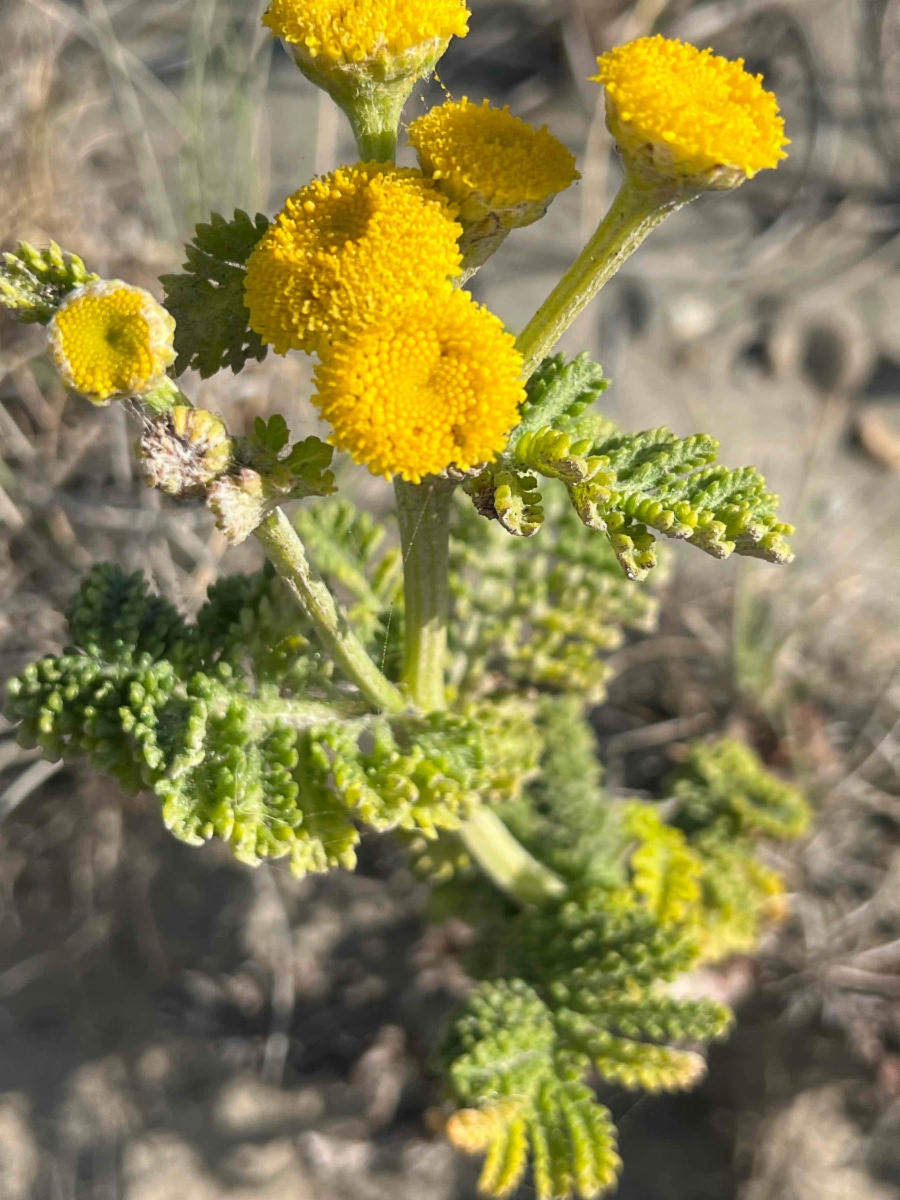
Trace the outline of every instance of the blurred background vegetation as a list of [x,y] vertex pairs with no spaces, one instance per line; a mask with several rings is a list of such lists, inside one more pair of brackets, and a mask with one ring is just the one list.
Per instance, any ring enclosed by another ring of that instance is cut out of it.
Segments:
[[[698,201],[658,232],[565,338],[567,349],[592,349],[615,381],[603,403],[628,430],[666,423],[681,435],[702,429],[722,439],[725,460],[759,465],[798,527],[796,564],[778,571],[753,562],[698,563],[699,554],[670,554],[660,630],[615,652],[618,677],[595,722],[610,785],[649,796],[692,738],[723,731],[745,737],[774,766],[800,778],[820,812],[814,838],[787,861],[791,914],[754,961],[737,959],[689,984],[740,1004],[737,1033],[712,1055],[709,1082],[685,1098],[607,1097],[620,1121],[626,1169],[618,1196],[632,1200],[887,1200],[900,1194],[900,305],[900,0],[473,0],[472,30],[410,102],[408,119],[447,92],[502,104],[557,133],[578,155],[583,178],[539,224],[514,235],[473,287],[514,329],[522,325],[594,227],[614,192],[618,173],[592,72],[597,53],[652,30],[745,58],[778,94],[793,142],[788,162],[731,195]],[[193,851],[166,836],[153,803],[123,800],[110,783],[21,751],[0,727],[0,1200],[360,1200],[474,1197],[474,1170],[428,1128],[439,1091],[428,1054],[442,1019],[467,984],[458,960],[468,930],[454,923],[425,928],[423,891],[382,843],[366,844],[360,874],[295,882],[282,869],[247,871],[214,846]],[[0,247],[56,239],[101,273],[151,287],[180,261],[182,243],[211,210],[276,211],[287,193],[354,154],[342,119],[262,30],[260,0],[6,0],[0,8]],[[253,551],[228,554],[202,508],[172,507],[138,481],[130,448],[137,431],[120,405],[99,412],[65,395],[43,358],[41,330],[0,320],[0,677],[60,643],[63,607],[89,563],[106,558],[143,571],[189,612],[221,569],[247,568]],[[188,381],[187,390],[237,429],[255,415],[284,411],[297,433],[314,428],[306,360],[269,358],[240,375]],[[380,507],[385,492],[373,481],[368,500]]]

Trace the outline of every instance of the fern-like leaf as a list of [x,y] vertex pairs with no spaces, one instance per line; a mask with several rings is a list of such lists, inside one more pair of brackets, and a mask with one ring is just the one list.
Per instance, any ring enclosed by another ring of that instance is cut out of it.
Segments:
[[752,467],[733,469],[714,464],[719,444],[705,433],[682,439],[663,428],[632,434],[614,433],[608,420],[583,412],[605,387],[601,369],[583,354],[567,366],[560,357],[546,360],[532,378],[520,425],[511,436],[505,453],[465,485],[480,515],[498,520],[508,533],[531,537],[541,524],[541,497],[535,476],[563,481],[575,509],[586,527],[606,535],[626,576],[641,581],[656,564],[656,535],[687,541],[714,557],[724,559],[735,553],[777,563],[791,562],[792,555],[786,539],[793,530],[777,518],[777,497],[766,490],[764,478]]
[[670,793],[678,803],[673,822],[691,837],[703,832],[713,832],[720,840],[733,843],[739,837],[762,836],[782,841],[797,839],[806,831],[810,820],[809,805],[800,791],[768,771],[755,753],[745,744],[727,738],[711,743],[694,743],[684,761],[670,776],[668,782]]
[[127,576],[112,566],[91,571],[71,609],[70,632],[76,645],[29,666],[8,685],[8,716],[20,722],[19,738],[53,758],[83,756],[131,790],[153,789],[161,801],[165,823],[176,836],[194,845],[214,837],[224,839],[243,862],[288,855],[296,872],[352,865],[359,824],[378,830],[400,828],[434,838],[440,829],[456,829],[480,802],[512,797],[534,766],[539,749],[527,706],[494,705],[465,714],[399,715],[391,720],[366,713],[359,700],[331,683],[330,672],[301,634],[289,638],[272,607],[282,585],[269,574],[216,586],[196,625],[186,625],[168,603],[148,594],[140,576]]
[[529,1146],[533,1156],[535,1189],[539,1200],[561,1200],[574,1195],[589,1200],[612,1187],[620,1166],[611,1119],[587,1086],[577,1080],[557,1058],[558,1039],[554,1016],[535,991],[516,979],[483,984],[474,990],[450,1028],[443,1048],[453,1098],[461,1107],[448,1122],[448,1135],[461,1150],[487,1154],[479,1188],[488,1196],[509,1197],[525,1174]]
[[[543,523],[542,497],[530,467],[539,468],[529,458],[528,448],[538,446],[544,450],[543,462],[554,462],[552,446],[564,441],[566,448],[586,437],[584,430],[590,429],[585,447],[589,448],[595,437],[610,433],[614,427],[605,419],[595,415],[585,421],[583,414],[608,386],[601,367],[584,352],[567,365],[561,354],[545,359],[528,381],[519,425],[511,435],[505,453],[464,485],[480,515],[489,519],[496,519],[507,532],[515,536],[532,537]],[[582,477],[563,464],[560,475],[548,468],[549,477],[575,480]]]
[[661,820],[652,804],[632,804],[627,807],[623,821],[624,832],[638,839],[639,844],[630,857],[631,886],[656,919],[664,926],[685,921],[700,899],[702,865],[688,844],[684,834]]
[[227,366],[237,374],[250,359],[263,360],[268,349],[249,325],[249,314],[244,304],[244,281],[247,260],[268,227],[268,219],[260,213],[253,219],[245,212],[237,209],[231,221],[213,213],[209,223],[197,224],[193,241],[186,246],[186,259],[181,273],[161,276],[166,306],[176,321],[175,347],[178,355],[175,370],[178,375],[192,366],[205,379]]
[[568,428],[599,398],[609,385],[601,367],[585,351],[567,364],[562,354],[545,358],[528,380],[526,387],[526,398],[521,411],[521,423],[510,438],[513,450],[522,435],[546,427]]
[[461,695],[470,696],[511,687],[536,686],[556,692],[571,692],[591,700],[601,700],[608,671],[600,655],[620,645],[623,627],[645,629],[652,625],[657,605],[654,597],[625,580],[607,541],[592,535],[578,520],[558,484],[552,484],[544,500],[549,535],[529,544],[506,536],[496,523],[480,520],[470,505],[460,504],[456,512],[452,548],[452,585],[456,608],[452,632],[454,661],[450,677]]

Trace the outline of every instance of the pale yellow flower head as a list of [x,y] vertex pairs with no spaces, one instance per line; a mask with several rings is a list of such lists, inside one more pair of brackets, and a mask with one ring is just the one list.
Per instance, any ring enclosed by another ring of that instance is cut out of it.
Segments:
[[493,459],[504,447],[518,416],[525,392],[521,381],[522,359],[498,318],[473,302],[468,293],[459,291],[398,307],[367,327],[355,338],[333,344],[316,371],[317,393],[312,400],[335,431],[329,441],[377,474],[415,482],[454,465],[463,470]]
[[464,96],[460,103],[446,102],[414,121],[409,129],[409,140],[416,149],[421,167],[459,207],[462,222],[480,221],[492,213],[508,229],[529,225],[543,215],[552,199],[579,177],[572,154],[544,127],[536,129],[510,113],[509,108],[493,108],[488,101],[473,106]]
[[460,255],[457,243],[461,230],[446,199],[417,170],[386,168],[372,163],[339,169],[294,193],[249,258],[244,292],[252,328],[280,354],[295,348],[312,352],[330,338],[345,335],[403,299],[449,289],[449,279],[460,272]]
[[50,354],[62,380],[70,388],[98,404],[105,404],[112,399],[139,396],[160,384],[176,356],[173,345],[175,322],[168,312],[145,290],[115,280],[92,283],[73,293],[57,311],[48,328]]
[[264,24],[298,51],[303,58],[325,73],[334,68],[364,69],[385,79],[430,70],[453,36],[465,36],[468,30],[468,13],[463,0],[273,0],[263,19]]
[[646,177],[663,176],[700,188],[732,188],[765,168],[774,168],[786,155],[783,147],[788,144],[775,95],[762,87],[762,76],[747,73],[742,60],[732,61],[682,42],[657,36],[642,38],[607,52],[598,61],[600,71],[596,79],[605,86],[607,95],[607,121],[628,166]]

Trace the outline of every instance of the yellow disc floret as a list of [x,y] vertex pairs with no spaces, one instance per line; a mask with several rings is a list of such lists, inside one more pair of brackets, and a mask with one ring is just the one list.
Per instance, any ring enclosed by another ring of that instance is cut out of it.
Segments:
[[385,169],[371,163],[340,169],[307,185],[290,198],[249,259],[244,291],[252,328],[280,354],[296,348],[312,352],[333,336],[344,336],[404,298],[450,289],[449,279],[460,271],[460,254],[456,241],[462,232],[447,201],[417,170]]
[[367,60],[400,56],[417,47],[434,43],[446,44],[452,36],[464,36],[467,32],[468,11],[463,0],[273,0],[262,21],[278,36],[288,42],[302,47],[309,57],[337,64],[361,64]]
[[112,399],[140,395],[159,384],[176,357],[173,345],[175,322],[168,312],[145,290],[117,281],[99,281],[77,291],[59,308],[48,328],[51,355],[64,384],[100,405]]
[[[762,76],[748,74],[742,60],[732,61],[682,42],[657,36],[642,38],[605,53],[598,61],[600,71],[596,79],[607,88],[607,120],[625,158],[651,155],[654,169],[680,178],[711,176],[710,186],[732,186],[766,168],[773,168],[786,156],[783,147],[788,144],[775,96],[762,87]],[[724,172],[723,183],[714,182],[716,171]]]
[[409,129],[410,141],[417,151],[421,167],[459,207],[462,220],[480,220],[491,212],[502,214],[501,219],[508,228],[528,224],[542,216],[552,198],[579,177],[572,154],[546,127],[536,129],[510,113],[509,108],[493,108],[487,100],[476,106],[464,98],[458,103],[446,102],[414,121]]
[[334,344],[316,371],[317,394],[312,400],[333,428],[332,443],[377,474],[415,482],[454,465],[464,470],[494,458],[504,447],[524,397],[521,375],[522,359],[498,318],[473,302],[468,292],[449,292],[425,302],[401,306],[366,328],[355,338]]

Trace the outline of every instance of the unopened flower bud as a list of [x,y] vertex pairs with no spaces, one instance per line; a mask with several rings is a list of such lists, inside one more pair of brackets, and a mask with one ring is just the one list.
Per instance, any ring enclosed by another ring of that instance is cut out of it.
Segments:
[[180,497],[198,496],[205,493],[210,483],[229,469],[233,455],[232,441],[223,422],[210,412],[185,406],[176,406],[150,427],[141,438],[140,452],[145,478],[149,486]]

